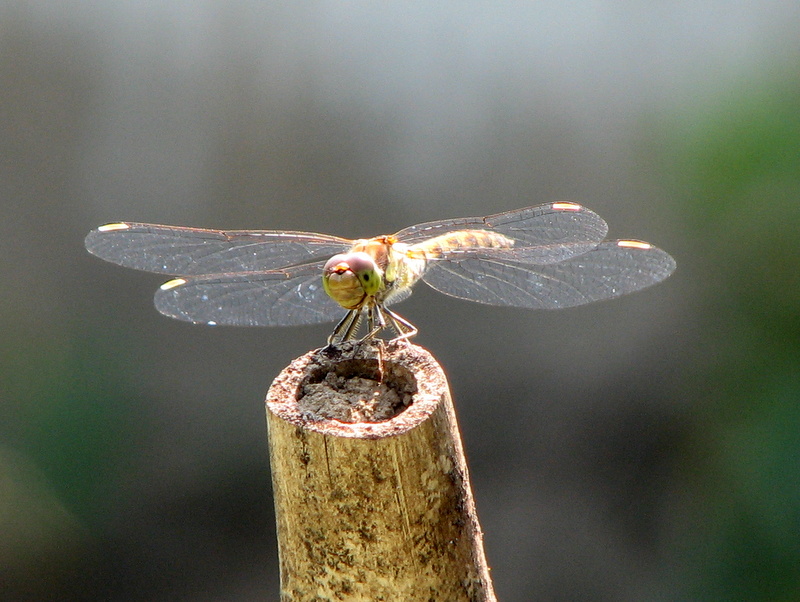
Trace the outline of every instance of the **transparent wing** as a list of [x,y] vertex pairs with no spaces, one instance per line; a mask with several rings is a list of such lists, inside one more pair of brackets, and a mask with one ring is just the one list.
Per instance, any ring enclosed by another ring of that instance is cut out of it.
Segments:
[[309,262],[341,252],[349,247],[353,242],[343,238],[313,233],[286,231],[228,231],[134,223],[117,223],[104,226],[90,232],[84,241],[88,251],[104,260],[127,267],[152,272],[174,275],[216,274],[268,270]]
[[322,323],[338,320],[344,315],[344,310],[325,293],[322,284],[322,261],[289,269],[261,272],[249,272],[180,278],[165,283],[155,294],[155,307],[164,315],[189,322],[244,326],[282,326]]
[[[399,231],[395,236],[402,242],[413,244],[422,242],[441,235],[462,230],[486,230],[499,233],[514,240],[514,246],[512,250],[486,249],[475,249],[472,253],[476,255],[491,256],[528,263],[543,264],[556,263],[587,252],[603,240],[609,228],[601,217],[592,211],[575,203],[565,202],[556,202],[496,214],[484,217],[450,219],[416,225]],[[460,247],[452,253],[461,256],[471,251]]]
[[671,274],[676,266],[673,258],[662,250],[642,241],[605,241],[588,252],[559,263],[540,265],[494,258],[469,258],[459,261],[431,261],[422,279],[433,288],[451,296],[487,304],[531,308],[553,309],[581,305],[626,294],[660,282]]

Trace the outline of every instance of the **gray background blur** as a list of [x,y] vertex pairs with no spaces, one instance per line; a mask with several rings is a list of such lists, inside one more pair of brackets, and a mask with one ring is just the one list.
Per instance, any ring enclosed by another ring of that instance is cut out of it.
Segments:
[[209,328],[171,321],[154,310],[151,295],[164,278],[107,265],[84,252],[83,236],[100,223],[123,220],[223,228],[300,229],[356,237],[392,232],[413,223],[442,218],[481,215],[559,199],[583,203],[607,218],[613,236],[646,239],[674,254],[679,270],[662,285],[624,298],[556,313],[500,309],[455,300],[420,288],[398,310],[421,329],[416,342],[430,349],[446,369],[455,397],[497,592],[502,600],[791,600],[800,594],[800,3],[771,1],[407,3],[95,2],[7,2],[0,4],[0,591],[2,599],[177,600],[277,600],[278,580],[263,401],[271,380],[291,359],[323,343],[330,326],[265,329]]

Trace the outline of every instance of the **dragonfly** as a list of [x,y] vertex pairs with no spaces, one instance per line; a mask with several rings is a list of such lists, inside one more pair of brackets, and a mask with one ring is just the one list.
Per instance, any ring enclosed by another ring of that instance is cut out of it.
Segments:
[[416,335],[415,326],[388,307],[407,298],[419,280],[445,295],[490,305],[538,309],[556,309],[582,305],[634,292],[664,280],[675,270],[675,261],[668,253],[646,242],[631,239],[605,240],[609,226],[598,214],[576,203],[560,201],[479,217],[438,220],[407,227],[393,234],[355,240],[311,232],[271,230],[219,230],[127,222],[109,223],[90,232],[84,241],[88,251],[101,259],[129,268],[174,276],[155,292],[155,306],[162,314],[180,320],[211,325],[288,326],[339,321],[328,339],[328,345],[356,339],[365,319],[368,327],[361,341],[374,338],[390,327],[400,340]]

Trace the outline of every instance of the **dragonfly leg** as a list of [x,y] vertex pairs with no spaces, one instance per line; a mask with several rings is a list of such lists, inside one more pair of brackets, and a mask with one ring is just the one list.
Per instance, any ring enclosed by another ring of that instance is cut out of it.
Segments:
[[328,338],[328,345],[332,345],[338,342],[343,342],[353,338],[360,324],[361,319],[360,310],[350,310],[335,327],[332,333]]
[[369,332],[359,341],[362,342],[374,338],[380,331],[386,328],[386,323],[382,312],[380,306],[376,305],[369,308],[368,317]]
[[334,344],[337,338],[345,327],[345,325],[348,321],[352,319],[352,311],[348,311],[344,316],[337,324],[332,332],[329,336],[327,340],[329,346]]
[[[386,328],[386,323],[380,306],[376,304],[369,308],[368,318],[369,332],[360,342],[372,339],[382,330]],[[384,342],[383,339],[377,338],[378,348],[378,382],[383,383],[384,368],[383,357]]]
[[348,341],[354,339],[361,325],[363,317],[361,310],[352,310],[354,315],[352,320],[345,332],[342,341]]
[[418,329],[412,324],[394,312],[384,307],[383,310],[389,318],[393,328],[399,335],[393,339],[393,341],[402,340],[408,341],[409,338],[414,336],[418,333]]
[[[381,331],[387,328],[387,317],[392,329],[399,335],[391,340],[406,340],[416,335],[418,331],[415,326],[397,314],[379,305],[374,305],[367,310],[368,330],[367,334],[358,341],[362,342],[375,338]],[[351,316],[350,314],[338,325],[329,339],[329,344],[338,337],[342,340],[349,340],[355,335],[362,316],[357,310],[351,310],[351,314],[355,313],[357,320],[351,321],[345,326]]]

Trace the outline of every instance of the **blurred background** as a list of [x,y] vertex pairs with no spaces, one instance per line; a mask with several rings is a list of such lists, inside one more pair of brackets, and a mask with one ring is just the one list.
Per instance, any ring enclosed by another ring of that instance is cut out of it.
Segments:
[[301,229],[351,237],[372,236],[431,219],[480,215],[556,200],[572,200],[596,210],[611,224],[610,236],[645,239],[671,252],[679,267],[667,282],[627,297],[556,313],[501,309],[459,301],[420,287],[398,310],[421,329],[415,341],[431,350],[448,373],[458,411],[496,590],[501,600],[797,600],[800,593],[800,4],[780,1],[407,3],[117,2],[6,2],[0,6],[0,595],[10,600],[278,600],[277,558],[263,400],[270,382],[290,360],[324,343],[331,326],[265,329],[210,328],[169,320],[153,309],[152,294],[165,278],[104,264],[83,250],[84,234],[104,222],[124,220],[222,228]]

